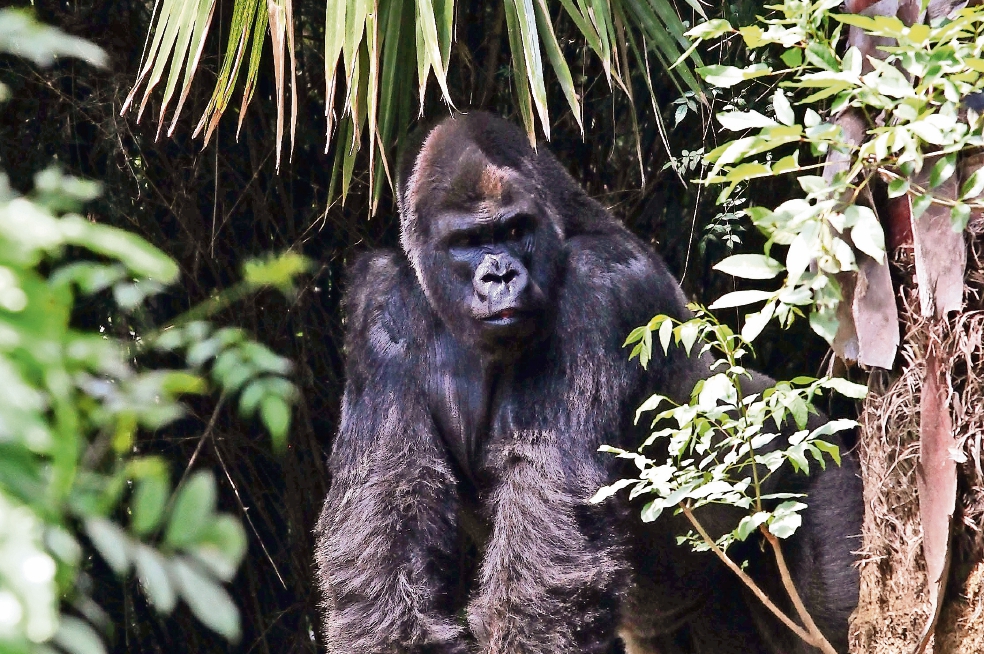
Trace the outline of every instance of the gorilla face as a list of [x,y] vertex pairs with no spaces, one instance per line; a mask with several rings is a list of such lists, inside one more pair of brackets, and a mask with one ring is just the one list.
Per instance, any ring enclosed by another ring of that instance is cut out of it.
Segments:
[[509,356],[538,341],[550,328],[558,279],[564,260],[562,233],[547,196],[538,191],[535,181],[521,173],[522,160],[492,163],[477,140],[455,133],[458,127],[453,121],[432,131],[415,157],[413,170],[401,195],[402,242],[430,304],[458,340],[494,356]]

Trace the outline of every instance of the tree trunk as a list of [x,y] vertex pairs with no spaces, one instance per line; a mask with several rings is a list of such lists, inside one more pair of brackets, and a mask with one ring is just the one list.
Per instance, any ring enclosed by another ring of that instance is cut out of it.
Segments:
[[[851,625],[851,653],[856,654],[906,654],[923,650],[940,654],[984,653],[984,476],[982,472],[981,446],[984,435],[984,216],[974,216],[965,235],[967,258],[961,311],[924,316],[916,273],[916,248],[910,243],[896,247],[892,263],[903,335],[895,372],[873,371],[861,420],[860,454],[865,490],[865,514],[861,547],[861,597]],[[955,508],[941,544],[946,557],[942,570],[944,583],[935,625],[933,588],[927,562],[933,560],[932,545],[925,537],[934,527],[924,528],[924,521],[935,519],[927,510],[936,494],[945,493],[938,483],[926,485],[927,436],[935,432],[954,444],[939,454],[956,469]]]

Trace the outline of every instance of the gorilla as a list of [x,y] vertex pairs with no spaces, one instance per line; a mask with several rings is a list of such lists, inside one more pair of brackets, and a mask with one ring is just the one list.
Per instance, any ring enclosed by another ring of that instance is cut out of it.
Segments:
[[[518,127],[482,112],[451,117],[427,132],[400,165],[398,189],[402,252],[381,250],[360,257],[351,268],[345,305],[347,373],[340,427],[329,457],[331,484],[316,530],[317,579],[323,594],[324,641],[330,654],[563,654],[784,653],[813,651],[773,617],[711,553],[695,554],[674,539],[688,530],[678,515],[643,524],[627,498],[592,506],[588,501],[598,488],[630,473],[621,460],[597,451],[603,443],[634,449],[645,435],[632,426],[634,410],[655,390],[684,401],[698,379],[710,376],[707,358],[688,358],[681,348],[655,352],[647,370],[629,359],[621,344],[630,331],[660,312],[681,319],[689,316],[683,292],[660,258],[586,194],[545,148],[533,149]],[[799,590],[818,625],[839,651],[847,651],[848,618],[857,603],[859,581],[851,550],[861,522],[861,491],[854,461],[847,455],[843,465],[807,476],[774,474],[777,489],[810,494],[803,525],[784,548]],[[770,553],[751,541],[731,549],[775,598],[783,598]],[[710,527],[730,517],[729,507],[704,507],[698,515]],[[772,383],[758,375],[753,392]]]

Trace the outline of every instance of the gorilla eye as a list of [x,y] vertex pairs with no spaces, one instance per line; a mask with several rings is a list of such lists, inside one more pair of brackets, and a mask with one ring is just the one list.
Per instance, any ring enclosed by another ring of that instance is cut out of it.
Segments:
[[520,239],[523,234],[523,230],[522,230],[517,226],[513,226],[508,230],[507,235],[508,239],[514,241]]

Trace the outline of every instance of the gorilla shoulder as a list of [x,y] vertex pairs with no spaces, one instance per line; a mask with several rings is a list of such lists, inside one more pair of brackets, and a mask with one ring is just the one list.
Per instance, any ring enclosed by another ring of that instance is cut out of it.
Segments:
[[347,323],[345,345],[347,354],[348,376],[365,379],[373,374],[373,369],[406,355],[414,339],[413,325],[419,326],[428,313],[425,300],[417,285],[414,275],[405,257],[395,250],[381,249],[360,254],[348,269],[344,308]]
[[592,325],[610,324],[624,335],[640,325],[647,323],[654,315],[665,314],[677,319],[684,319],[690,316],[685,295],[668,270],[663,260],[639,239],[624,229],[606,234],[576,236],[567,240],[567,275],[562,303],[573,305],[574,310],[590,309],[595,316]]

